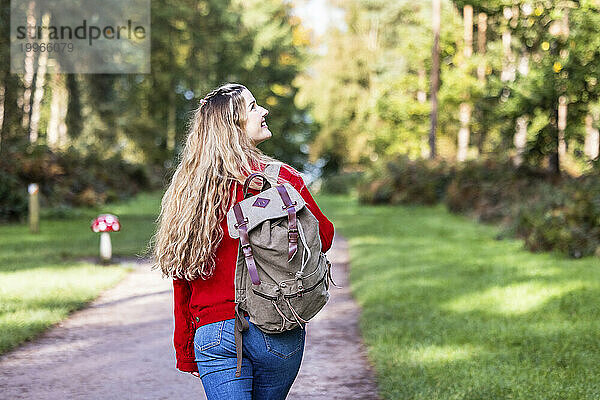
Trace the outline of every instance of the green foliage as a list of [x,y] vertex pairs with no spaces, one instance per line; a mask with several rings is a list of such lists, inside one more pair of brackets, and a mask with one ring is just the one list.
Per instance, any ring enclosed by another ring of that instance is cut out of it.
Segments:
[[447,186],[455,172],[445,161],[420,159],[412,160],[406,155],[400,155],[393,158],[376,163],[365,175],[363,181],[359,186],[359,197],[361,202],[369,204],[387,203],[394,204],[435,204],[443,199]]
[[[497,159],[514,156],[514,139],[517,119],[523,117],[530,122],[523,158],[532,167],[549,167],[556,175],[559,171],[558,158],[558,103],[563,95],[568,109],[565,136],[569,160],[560,162],[571,172],[581,173],[586,168],[584,117],[596,107],[600,93],[597,77],[599,68],[600,10],[596,1],[529,2],[524,0],[478,1],[453,0],[442,2],[441,58],[441,85],[439,93],[438,152],[443,157],[454,158],[460,122],[459,108],[462,103],[471,104],[472,111],[468,124],[470,135],[468,158],[490,156]],[[314,116],[321,129],[311,149],[313,158],[321,157],[328,161],[327,170],[369,165],[371,159],[397,154],[407,154],[411,159],[426,154],[428,149],[427,137],[430,129],[431,3],[402,1],[392,2],[354,0],[338,4],[345,13],[346,30],[332,29],[324,39],[328,52],[314,61],[314,67],[302,82],[303,101],[314,106]],[[468,4],[474,6],[473,37],[473,55],[465,57],[463,7]],[[485,53],[480,50],[478,15],[486,13]],[[502,42],[509,38],[508,49]]]
[[[292,15],[292,4],[283,0],[250,1],[228,0],[174,0],[167,5],[156,2],[151,3],[151,74],[83,74],[49,75],[45,81],[38,144],[49,143],[54,150],[65,150],[70,146],[84,157],[100,148],[104,157],[124,158],[127,162],[169,169],[176,161],[189,128],[193,110],[202,96],[215,87],[229,81],[242,83],[252,91],[259,102],[270,110],[268,121],[274,137],[260,146],[267,152],[300,168],[307,158],[306,151],[302,151],[313,133],[306,110],[295,104],[297,88],[293,80],[305,66],[308,39],[298,18]],[[22,126],[23,112],[24,76],[9,74],[10,4],[4,1],[0,7],[0,63],[0,90],[6,88],[4,120],[0,128],[0,150],[2,154],[6,140],[28,140],[29,126]],[[59,146],[50,142],[47,133],[51,114],[57,119],[60,130],[66,126],[66,142]],[[57,92],[63,104],[57,108]]]
[[467,213],[477,217],[482,221],[494,222],[501,221],[506,224],[504,236],[513,233],[524,239],[526,247],[533,251],[545,251],[556,250],[575,258],[595,254],[600,245],[600,177],[594,173],[575,178],[564,177],[558,178],[545,170],[523,166],[516,168],[508,162],[497,162],[490,159],[482,162],[471,161],[460,167],[448,188],[445,203],[452,212]]
[[570,180],[560,187],[552,186],[546,186],[544,191],[539,191],[538,194],[524,200],[525,204],[519,208],[511,228],[521,237],[525,240],[526,246],[533,251],[544,251],[556,249],[575,258],[596,254],[600,257],[600,177],[595,174],[580,177],[576,179]]
[[[557,160],[559,127],[557,111],[560,97],[564,96],[568,110],[566,127],[564,133],[566,142],[575,147],[570,149],[571,156],[579,160],[586,159],[581,149],[585,133],[583,128],[585,115],[590,112],[590,106],[598,101],[600,93],[595,77],[600,64],[598,55],[598,41],[600,37],[600,9],[591,1],[574,2],[570,1],[532,3],[519,0],[519,2],[479,2],[487,4],[495,4],[496,9],[491,9],[490,28],[495,31],[509,30],[512,36],[511,52],[519,54],[517,61],[527,60],[528,68],[516,70],[515,78],[504,82],[502,93],[498,98],[500,109],[499,117],[511,121],[511,129],[502,131],[506,142],[511,143],[514,132],[514,123],[517,117],[524,116],[536,121],[535,127],[530,127],[525,155],[527,162],[534,166],[540,166],[545,159],[550,159],[550,167],[554,173],[560,172]],[[509,12],[503,15],[505,5]],[[501,71],[494,71],[496,76]],[[546,117],[543,121],[540,116]]]
[[[300,149],[310,138],[311,132],[306,122],[306,111],[294,103],[297,90],[294,80],[305,64],[307,43],[303,37],[302,27],[291,13],[291,4],[280,0],[257,1],[221,0],[206,0],[202,1],[178,0],[167,5],[153,2],[152,17],[152,76],[132,79],[124,83],[129,87],[126,110],[130,121],[135,122],[140,114],[144,115],[146,129],[138,129],[129,135],[140,142],[151,160],[162,163],[166,160],[173,163],[181,149],[181,143],[189,127],[189,119],[200,98],[215,87],[229,81],[244,84],[251,90],[259,103],[269,109],[268,121],[273,137],[259,146],[265,151],[287,162],[301,167],[307,157]],[[170,150],[167,132],[175,131],[175,148]],[[140,107],[131,107],[131,102],[140,103]]]
[[538,192],[538,184],[548,182],[552,178],[546,171],[525,166],[517,168],[509,161],[501,161],[489,159],[480,161],[474,160],[463,163],[457,169],[456,173],[448,187],[445,202],[451,212],[466,213],[477,217],[482,221],[495,222],[510,219],[514,212],[513,207]]
[[[301,103],[312,106],[312,115],[321,128],[311,147],[311,158],[324,158],[327,162],[324,168],[327,173],[337,172],[345,166],[368,165],[373,157],[408,152],[413,156],[421,154],[422,136],[427,131],[427,119],[430,107],[423,97],[428,90],[427,72],[430,67],[430,53],[431,41],[429,23],[430,3],[393,2],[353,0],[338,3],[345,14],[346,30],[332,27],[323,40],[327,48],[327,54],[315,56],[311,70],[302,76],[300,96]],[[443,36],[444,49],[451,48],[447,34]]]
[[0,220],[24,220],[27,210],[27,187],[29,183],[38,183],[40,190],[40,204],[42,208],[51,208],[48,215],[70,215],[69,208],[73,206],[97,206],[128,198],[142,190],[155,188],[162,183],[155,175],[158,173],[147,166],[130,164],[117,154],[108,158],[102,158],[102,149],[91,148],[87,155],[83,155],[71,147],[63,152],[54,152],[44,145],[35,146],[6,146],[3,151],[7,158],[0,162],[0,192],[6,192],[7,196],[1,195]]
[[600,375],[596,366],[600,361],[600,325],[597,305],[600,300],[600,272],[597,258],[570,260],[558,254],[533,254],[524,250],[521,240],[495,240],[499,233],[496,227],[473,223],[464,217],[450,214],[442,207],[402,206],[363,206],[350,196],[320,196],[318,200],[325,214],[332,219],[338,232],[348,240],[350,255],[350,287],[362,310],[360,326],[368,351],[369,359],[374,363],[380,396],[384,399],[425,399],[434,400],[467,399],[503,399],[536,400],[548,399],[591,400],[600,396],[597,383]]
[[322,183],[320,187],[320,192],[332,194],[349,194],[357,186],[360,181],[362,177],[363,173],[359,171],[353,172],[342,172],[332,175],[323,178]]
[[18,220],[24,216],[27,212],[28,208],[26,187],[21,184],[14,174],[9,173],[2,168],[0,168],[2,172],[0,175],[0,221]]

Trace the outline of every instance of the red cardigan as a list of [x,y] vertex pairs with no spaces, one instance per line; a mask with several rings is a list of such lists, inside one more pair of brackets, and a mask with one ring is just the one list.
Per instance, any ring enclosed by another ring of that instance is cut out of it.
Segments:
[[[202,325],[234,318],[234,279],[239,240],[230,238],[227,226],[226,217],[221,222],[224,234],[223,238],[216,250],[216,264],[213,276],[206,280],[200,278],[190,281],[183,279],[173,279],[174,299],[174,333],[173,340],[176,358],[176,368],[182,371],[191,372],[198,370],[195,362],[194,339],[196,329]],[[312,214],[318,219],[320,236],[322,245],[322,253],[330,249],[334,234],[334,229],[333,225],[320,210],[310,193],[298,171],[285,164],[280,169],[279,182],[288,181],[301,195]],[[230,195],[235,192],[236,202],[241,201],[243,197],[241,184],[231,184]],[[250,189],[254,195],[259,191]],[[266,166],[261,163],[261,171]]]

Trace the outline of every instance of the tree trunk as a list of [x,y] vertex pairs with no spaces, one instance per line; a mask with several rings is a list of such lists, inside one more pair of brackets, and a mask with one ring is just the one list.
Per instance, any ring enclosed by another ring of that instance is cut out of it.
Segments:
[[378,47],[378,43],[379,21],[379,17],[376,15],[372,17],[368,36],[367,45],[368,49],[371,51],[376,51]]
[[590,160],[594,160],[598,157],[600,148],[600,134],[598,129],[593,126],[594,118],[591,114],[587,114],[585,118],[585,127],[586,133],[585,137],[584,152]]
[[1,80],[0,78],[0,148],[1,150],[2,142],[3,131],[4,115],[5,93],[5,86],[4,77],[3,75]]
[[176,133],[176,102],[174,90],[176,85],[172,84],[168,86],[169,95],[168,96],[169,101],[168,104],[167,129],[167,149],[170,155],[173,155],[173,151],[175,147]]
[[[477,77],[480,82],[485,82],[486,78],[487,63],[485,57],[487,49],[487,13],[479,13],[477,26],[478,28],[478,37],[477,42],[478,48],[478,52],[481,58],[477,68]],[[487,134],[485,125],[482,125],[477,140],[477,153],[482,154],[484,149],[483,148]]]
[[566,145],[565,134],[567,115],[567,100],[565,95],[559,97],[558,114],[558,151],[559,171],[561,165],[564,165],[566,154]]
[[[426,71],[423,65],[418,70],[418,80],[417,101],[422,104],[427,101],[427,95],[425,90],[426,84]],[[427,142],[427,137],[422,136],[420,145],[421,149],[421,157],[425,159],[425,158],[429,158],[429,148]]]
[[502,33],[502,38],[504,58],[503,67],[501,74],[501,81],[514,81],[515,77],[514,56],[512,52],[511,45],[512,36],[510,31],[508,30]]
[[558,149],[559,137],[559,133],[558,122],[559,118],[558,113],[558,106],[554,108],[553,115],[550,122],[551,136],[553,139],[553,145],[551,149],[548,154],[549,171],[556,175],[560,175],[560,162]]
[[501,81],[514,81],[516,72],[514,55],[512,51],[511,40],[512,42],[511,27],[516,27],[519,7],[504,7],[503,12],[504,17],[506,20],[506,24],[502,33],[503,59],[503,65],[501,75]]
[[[460,103],[459,114],[459,119],[461,126],[458,135],[457,161],[461,162],[466,160],[467,156],[470,137],[470,125],[472,106],[467,102]],[[470,5],[465,5],[463,10],[464,24],[464,53],[466,66],[468,66],[468,60],[471,56],[473,51],[473,7]]]
[[473,48],[473,7],[470,5],[465,5],[463,10],[464,28],[464,43],[465,41],[464,54],[465,58],[469,58],[472,56]]
[[47,142],[49,147],[53,149],[58,149],[64,146],[67,141],[66,135],[67,131],[66,118],[69,99],[69,94],[65,86],[64,75],[56,73],[52,75],[51,87],[52,95],[50,110],[50,115],[47,132]]
[[[34,74],[34,58],[35,52],[31,51],[26,53],[24,61],[25,65],[24,66],[25,72],[23,78],[23,83],[24,89],[22,101],[23,114],[22,119],[22,126],[25,131],[25,135],[29,133],[29,129],[31,105],[31,90]],[[27,25],[32,26],[36,25],[36,20],[34,15],[35,3],[34,1],[30,1],[27,13]]]
[[[567,120],[567,98],[564,94],[559,97],[557,117],[558,138],[556,158],[555,161],[558,163],[554,166],[553,172],[560,175],[561,166],[565,165],[565,161],[567,152],[567,145],[565,137],[565,132]],[[563,18],[561,22],[561,30],[560,34],[566,39],[568,39],[569,33],[569,23],[568,8],[563,8]]]
[[429,135],[430,159],[436,158],[436,137],[438,105],[438,101],[437,96],[439,88],[440,62],[440,49],[439,45],[441,10],[441,0],[432,0],[433,7],[432,22],[434,38],[432,52],[431,92],[431,100],[432,104],[431,117],[431,127]]
[[[38,68],[36,76],[36,82],[31,113],[30,131],[29,134],[30,142],[33,143],[37,141],[38,137],[41,103],[43,98],[47,63],[48,55],[48,51],[43,51],[38,58]],[[42,19],[43,26],[49,26],[50,14],[45,14]],[[48,43],[48,30],[43,30],[43,42]]]
[[555,175],[559,175],[560,174],[559,161],[559,156],[557,151],[552,151],[549,155],[549,171]]
[[78,82],[75,74],[66,74],[66,87],[68,91],[68,104],[66,120],[67,132],[70,138],[76,138],[81,134],[82,126],[82,115],[79,83]]
[[513,162],[515,166],[521,165],[523,161],[523,155],[525,151],[527,140],[527,131],[528,119],[526,116],[522,116],[517,118],[516,125],[516,130],[513,142],[515,146],[516,153],[513,159]]
[[[550,172],[558,176],[561,170],[561,165],[563,164],[566,153],[566,147],[565,134],[567,115],[567,97],[561,94],[558,99],[558,103],[555,108],[554,118],[551,120],[551,124],[553,131],[554,145],[549,155],[549,164]],[[569,26],[568,11],[567,9],[563,9],[564,14],[561,23],[559,34],[567,38],[569,34]]]
[[466,160],[469,141],[470,133],[469,125],[471,116],[471,105],[465,102],[460,104],[459,114],[459,118],[461,126],[459,130],[458,138],[457,161],[461,162]]
[[481,61],[478,66],[477,71],[477,76],[480,81],[485,81],[486,71],[486,62],[483,56],[486,54],[486,43],[487,21],[487,13],[478,13],[478,52],[482,57]]

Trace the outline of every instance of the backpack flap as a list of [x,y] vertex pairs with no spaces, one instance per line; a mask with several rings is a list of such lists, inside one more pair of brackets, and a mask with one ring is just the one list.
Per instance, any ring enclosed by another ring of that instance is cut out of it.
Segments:
[[[276,186],[243,200],[238,203],[240,207],[244,217],[247,221],[246,226],[248,232],[266,220],[280,218],[288,216],[288,212],[284,205],[283,200]],[[288,183],[283,183],[278,186],[284,186],[294,207],[297,212],[305,206],[305,201],[294,187]],[[227,224],[230,237],[234,239],[239,238],[238,223],[233,208],[227,212]]]

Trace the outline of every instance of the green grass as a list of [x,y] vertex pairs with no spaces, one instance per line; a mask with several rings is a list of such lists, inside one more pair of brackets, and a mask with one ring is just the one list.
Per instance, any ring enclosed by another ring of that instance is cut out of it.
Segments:
[[143,253],[153,231],[162,193],[156,192],[137,196],[129,201],[106,206],[101,209],[78,209],[67,219],[43,218],[40,222],[40,234],[29,234],[28,226],[23,224],[0,225],[0,355],[25,341],[34,338],[50,326],[64,319],[73,311],[81,308],[97,297],[102,290],[112,286],[122,279],[130,270],[116,265],[100,266],[95,263],[99,252],[99,235],[90,230],[91,220],[101,213],[112,213],[118,216],[122,226],[122,231],[111,234],[113,257],[134,257]]
[[572,261],[556,253],[534,254],[526,251],[519,240],[494,240],[499,228],[476,223],[464,217],[448,213],[443,207],[395,206],[358,206],[355,196],[334,196],[320,195],[317,200],[324,212],[333,221],[337,231],[349,240],[351,264],[351,290],[362,308],[361,327],[370,358],[375,364],[380,394],[387,399],[600,399],[600,261],[595,256]]

